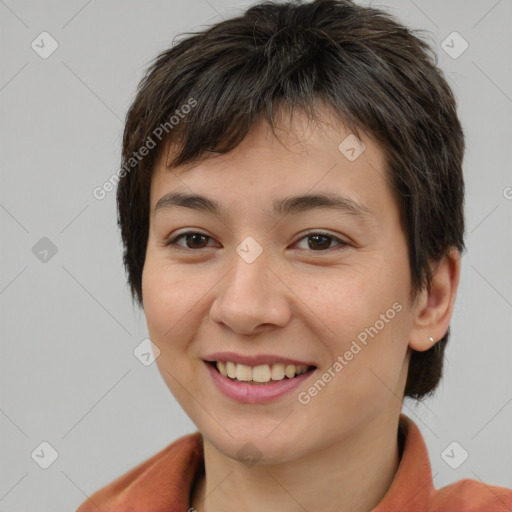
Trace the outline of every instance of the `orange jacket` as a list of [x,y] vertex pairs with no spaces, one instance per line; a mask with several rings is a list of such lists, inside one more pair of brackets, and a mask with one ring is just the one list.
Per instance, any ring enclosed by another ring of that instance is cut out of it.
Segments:
[[[171,512],[189,512],[191,491],[199,475],[204,471],[202,439],[199,431],[182,437],[106,486],[94,493],[75,512]],[[421,433],[415,423],[402,413],[399,422],[405,433],[405,444],[399,467],[391,486],[379,504],[371,512],[512,512],[512,489],[495,486],[490,486],[475,480],[465,479],[437,490],[433,486],[431,470],[427,449]]]

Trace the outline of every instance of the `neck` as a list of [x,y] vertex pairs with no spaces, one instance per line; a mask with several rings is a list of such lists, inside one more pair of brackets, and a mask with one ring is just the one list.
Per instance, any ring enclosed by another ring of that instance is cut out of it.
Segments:
[[391,485],[399,465],[398,428],[398,414],[375,418],[373,422],[332,446],[287,463],[247,467],[243,464],[224,455],[204,438],[205,474],[196,485],[191,506],[199,512],[233,512],[241,510],[255,512],[270,508],[284,512],[302,512],[306,510],[320,510],[324,512],[368,512],[377,506]]

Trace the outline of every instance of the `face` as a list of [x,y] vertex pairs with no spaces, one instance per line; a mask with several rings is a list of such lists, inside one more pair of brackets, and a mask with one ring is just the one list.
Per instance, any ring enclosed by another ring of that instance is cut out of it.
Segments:
[[[350,133],[326,111],[323,125],[308,124],[305,118],[296,113],[291,125],[275,139],[268,125],[262,120],[233,152],[169,170],[163,157],[154,170],[151,187],[150,227],[142,283],[144,309],[151,341],[160,349],[157,365],[170,390],[207,441],[228,457],[240,458],[240,448],[250,440],[267,463],[286,462],[347,440],[383,418],[398,414],[406,376],[409,338],[414,312],[408,298],[411,284],[406,239],[400,224],[398,209],[386,179],[384,155],[375,141],[362,136],[365,149],[356,159],[358,148],[348,142],[338,148]],[[218,213],[204,207],[205,201],[176,202],[169,194],[200,195],[217,204]],[[340,197],[338,206],[325,206],[323,200],[289,200],[295,196]],[[222,375],[214,364],[220,360],[220,367],[244,382]]]

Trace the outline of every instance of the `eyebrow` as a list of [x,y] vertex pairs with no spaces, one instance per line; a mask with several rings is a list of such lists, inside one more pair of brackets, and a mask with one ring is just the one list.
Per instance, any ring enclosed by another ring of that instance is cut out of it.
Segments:
[[[362,218],[367,219],[373,216],[372,212],[365,206],[356,202],[350,198],[331,193],[330,192],[292,196],[288,196],[274,201],[273,206],[274,214],[279,215],[296,214],[315,209],[326,209],[330,208],[339,210],[349,215]],[[199,211],[212,213],[217,216],[221,216],[226,213],[225,209],[217,201],[201,195],[195,194],[186,194],[178,192],[171,192],[161,197],[155,205],[155,212],[176,207],[184,207]]]

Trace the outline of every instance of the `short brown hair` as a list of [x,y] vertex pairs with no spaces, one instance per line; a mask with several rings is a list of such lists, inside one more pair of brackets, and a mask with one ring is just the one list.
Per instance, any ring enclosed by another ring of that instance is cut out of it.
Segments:
[[[169,166],[176,166],[192,162],[210,154],[229,152],[241,142],[253,124],[264,115],[273,131],[278,108],[299,108],[312,118],[316,116],[319,101],[325,102],[356,135],[361,131],[370,134],[379,142],[386,158],[391,187],[397,201],[408,246],[413,299],[419,290],[430,286],[432,275],[431,264],[440,261],[452,246],[464,251],[464,185],[462,171],[464,136],[456,111],[456,102],[442,72],[437,66],[437,57],[429,45],[386,12],[356,5],[349,0],[317,0],[309,3],[294,1],[282,3],[262,2],[251,7],[242,15],[218,23],[201,32],[192,33],[155,58],[139,85],[137,95],[127,114],[123,140],[122,165],[117,193],[118,219],[124,247],[123,259],[133,297],[142,306],[142,277],[149,227],[149,194],[153,169],[164,147],[179,142],[179,150]],[[449,327],[444,337],[426,352],[412,352],[404,395],[419,399],[432,393],[441,378],[444,351],[450,332]],[[142,159],[133,157],[150,139],[152,148]],[[181,112],[179,122],[173,123],[169,120]],[[183,109],[192,99],[195,108]]]

